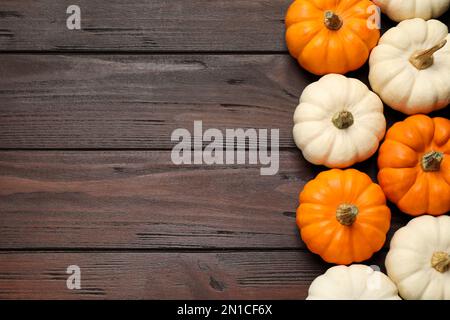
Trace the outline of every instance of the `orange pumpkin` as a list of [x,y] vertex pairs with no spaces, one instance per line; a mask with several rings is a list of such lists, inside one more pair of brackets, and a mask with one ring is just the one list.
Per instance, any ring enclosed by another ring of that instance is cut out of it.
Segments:
[[379,169],[378,180],[388,199],[393,202],[404,212],[413,216],[424,214],[430,214],[435,216],[447,213],[450,209],[450,120],[443,118],[433,118],[423,115],[415,115],[393,125],[388,131],[385,141],[380,148],[378,162]]
[[371,51],[376,45],[380,37],[380,32],[378,28],[371,25],[378,12],[375,5],[370,0],[297,0],[289,7],[286,17],[286,41],[290,54],[299,61],[300,65],[307,70],[317,75],[322,75],[330,73],[338,73],[343,74],[361,67],[367,60]]
[[390,226],[390,211],[386,204],[386,200],[380,186],[372,182],[369,176],[355,169],[342,170],[338,169],[333,169],[321,173],[313,180],[307,183],[300,195],[300,205],[297,210],[297,224],[300,229],[302,239],[310,250],[319,255],[327,262],[339,264],[349,264],[353,262],[360,262],[368,259],[377,251],[381,249],[386,239],[386,234]]

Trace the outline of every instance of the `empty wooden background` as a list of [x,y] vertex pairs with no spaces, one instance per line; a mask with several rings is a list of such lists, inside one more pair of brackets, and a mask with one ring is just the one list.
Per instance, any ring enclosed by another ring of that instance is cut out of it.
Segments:
[[[62,299],[97,298],[304,299],[311,281],[330,266],[305,249],[294,223],[298,193],[304,184],[324,168],[309,165],[294,146],[291,136],[292,115],[303,88],[317,78],[300,69],[287,53],[284,43],[284,16],[290,0],[108,0],[76,0],[81,9],[82,30],[69,31],[66,27],[66,9],[74,1],[32,0],[0,1],[0,298],[53,298]],[[198,166],[175,166],[170,159],[170,132],[180,127],[192,130],[193,120],[202,120],[205,128],[280,128],[280,172],[274,176],[260,177],[258,165]],[[80,265],[82,290],[67,290],[66,267]],[[377,162],[374,157],[356,167],[368,173],[375,179]],[[407,222],[408,218],[393,208],[392,233]],[[387,246],[368,263],[383,266]],[[386,115],[390,124],[405,117],[387,108]],[[367,66],[352,74],[367,83]],[[383,19],[383,29],[394,24]],[[449,14],[440,19],[449,24]]]

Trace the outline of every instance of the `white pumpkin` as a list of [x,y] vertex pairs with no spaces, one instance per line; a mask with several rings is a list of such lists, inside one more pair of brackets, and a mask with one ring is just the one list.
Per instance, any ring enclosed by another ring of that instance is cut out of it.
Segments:
[[357,264],[349,266],[335,266],[327,270],[326,273],[316,278],[312,283],[309,289],[309,294],[306,300],[400,300],[396,286],[386,275],[367,266]]
[[335,168],[344,168],[367,159],[375,153],[379,145],[380,140],[384,137],[386,126],[382,102],[378,96],[369,90],[367,86],[358,80],[335,74],[331,74],[323,77],[318,81],[305,88],[300,99],[300,103],[295,111],[294,120],[293,136],[296,144],[308,161],[314,164]]
[[386,14],[393,20],[399,22],[407,19],[416,18],[421,18],[426,20],[438,17],[447,11],[450,5],[450,0],[373,0],[375,4],[377,4],[385,14]]
[[387,31],[381,38],[378,46],[372,51],[369,62],[370,67],[369,80],[373,90],[377,93],[386,104],[395,109],[409,115],[421,113],[428,113],[446,107],[450,102],[450,36],[446,25],[436,20],[411,19],[401,22],[398,26]]
[[450,216],[444,216],[437,217],[427,216],[421,216],[410,221],[407,225],[396,232],[391,240],[390,249],[386,258],[386,268],[389,276],[396,284],[401,296],[405,299],[419,299],[450,300]]

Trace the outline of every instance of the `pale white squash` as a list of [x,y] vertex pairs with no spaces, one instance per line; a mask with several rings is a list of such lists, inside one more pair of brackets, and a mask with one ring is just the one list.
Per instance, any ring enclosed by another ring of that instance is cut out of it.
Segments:
[[398,230],[394,235],[390,245],[390,249],[386,258],[386,268],[389,276],[396,284],[401,296],[405,299],[419,299],[450,300],[450,216],[444,216],[437,217],[427,216],[422,216],[412,220],[404,227]]
[[421,18],[426,20],[438,17],[447,11],[450,5],[450,0],[374,0],[372,1],[381,8],[382,12],[388,15],[390,19],[399,22],[407,19],[416,18]]
[[367,159],[375,153],[379,145],[380,140],[384,137],[386,126],[382,102],[378,96],[369,90],[367,86],[358,80],[335,74],[331,74],[323,77],[318,81],[309,85],[303,92],[298,106],[294,114],[294,121],[293,136],[296,144],[308,161],[314,164],[335,168],[344,168]]
[[309,294],[306,300],[400,300],[396,286],[386,275],[367,266],[357,264],[349,266],[335,266],[327,270],[326,273],[316,278],[312,283],[309,289]]
[[372,88],[381,98],[385,103],[394,109],[409,115],[421,113],[428,113],[446,107],[450,102],[450,36],[446,25],[436,20],[411,19],[401,22],[398,26],[387,31],[381,38],[378,46],[372,51],[369,62],[370,67],[369,80]]

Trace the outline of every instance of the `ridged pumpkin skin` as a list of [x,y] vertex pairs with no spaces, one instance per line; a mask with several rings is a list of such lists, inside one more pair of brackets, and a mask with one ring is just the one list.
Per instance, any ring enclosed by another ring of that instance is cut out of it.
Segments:
[[388,131],[385,141],[380,148],[378,162],[379,169],[378,180],[388,199],[397,205],[401,211],[413,216],[428,214],[436,216],[447,213],[450,209],[450,120],[443,118],[433,118],[423,115],[415,115],[393,125]]
[[319,75],[334,73],[344,74],[359,68],[367,61],[371,50],[375,47],[380,37],[380,31],[376,28],[369,28],[367,21],[371,19],[375,6],[370,0],[297,0],[289,7],[286,17],[286,41],[290,54],[297,59],[302,67],[312,73]]
[[320,173],[317,177],[306,184],[300,195],[300,205],[297,210],[297,224],[300,229],[302,238],[309,250],[320,255],[326,262],[338,264],[349,264],[353,262],[360,262],[368,259],[377,251],[381,249],[386,239],[386,234],[389,229],[391,213],[386,204],[386,199],[380,187],[371,181],[369,176],[355,169],[341,170],[337,168]]
[[397,286],[384,274],[379,271],[377,271],[366,265],[355,264],[348,267],[340,265],[332,267],[312,282],[308,292],[307,300],[402,300],[398,295]]
[[391,19],[398,22],[408,19],[417,18],[421,18],[427,20],[432,18],[436,18],[440,16],[447,11],[450,5],[450,0],[407,0],[409,1],[401,0],[374,0],[373,2],[379,6],[383,12],[387,14],[389,17]]

